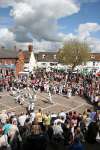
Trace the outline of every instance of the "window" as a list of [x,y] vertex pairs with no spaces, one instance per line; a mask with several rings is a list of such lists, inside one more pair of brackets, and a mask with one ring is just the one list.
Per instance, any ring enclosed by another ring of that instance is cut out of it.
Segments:
[[45,58],[45,54],[43,54],[42,57],[43,60]]
[[54,66],[55,64],[54,63],[50,63],[50,66]]
[[91,55],[91,59],[95,59],[95,56],[93,55]]
[[95,66],[95,62],[93,62],[93,66]]
[[56,55],[54,55],[54,59],[56,59]]
[[57,63],[50,63],[50,66],[57,66]]
[[47,65],[45,64],[47,63],[42,63],[43,66]]

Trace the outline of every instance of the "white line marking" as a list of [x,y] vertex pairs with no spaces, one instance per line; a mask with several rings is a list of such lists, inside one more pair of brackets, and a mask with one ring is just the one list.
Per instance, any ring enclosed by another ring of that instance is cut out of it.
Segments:
[[[52,104],[44,108],[40,106],[36,105],[36,106],[42,108],[40,109],[45,110],[53,107],[58,105],[63,107],[67,109],[69,108],[69,110],[65,112],[67,112],[72,111],[77,109],[85,105],[89,105],[87,103],[83,103],[76,101],[75,100],[76,105],[78,102],[80,105],[76,107],[73,107],[73,108],[69,106],[67,108],[67,104],[65,105],[58,103],[55,102],[52,106]],[[75,101],[73,100],[78,98],[76,97],[72,97],[69,99],[66,97],[59,95],[54,95],[52,96],[54,100],[56,99],[57,100],[59,96],[60,99],[60,97],[67,102],[72,102],[72,100]],[[46,92],[43,96],[41,93],[37,93],[37,101],[38,103],[38,99],[42,101],[41,98],[44,100],[47,100],[48,102],[48,95]],[[17,107],[12,107],[8,106],[4,103],[3,102],[1,103],[0,104],[2,104],[2,106],[9,108],[5,110],[7,110],[7,111],[15,109],[21,107],[21,105],[16,106]],[[8,93],[4,93],[6,94],[2,93],[2,97],[9,96],[11,95]],[[24,103],[28,105],[29,103],[26,99]],[[25,108],[25,106],[22,106],[22,108]],[[14,104],[16,105],[16,103]],[[49,102],[48,103],[49,105]]]
[[[12,110],[18,108],[16,107],[20,107],[21,106],[18,106],[14,107],[8,107],[10,108],[5,110],[7,111]],[[6,109],[4,109],[0,111],[0,113],[4,110]]]
[[17,109],[15,108],[21,107],[21,108],[23,108],[20,104],[19,106],[8,108],[10,109],[6,109],[8,110]]
[[75,101],[75,103],[80,103],[81,105],[81,102],[80,101],[76,101],[76,100],[78,97],[77,96],[73,96],[70,98],[68,98],[62,95],[63,96],[59,95],[54,95],[54,99],[58,99],[58,96],[60,99],[60,97],[67,102],[70,102]]
[[57,105],[55,102],[52,106],[52,104],[47,107],[41,109],[43,109],[43,110],[51,108]]
[[74,107],[66,112],[69,112],[75,110],[85,105],[84,103],[76,107]]
[[65,107],[66,108],[72,109],[71,108],[73,107],[68,106],[68,107],[65,105],[58,103],[55,104]]

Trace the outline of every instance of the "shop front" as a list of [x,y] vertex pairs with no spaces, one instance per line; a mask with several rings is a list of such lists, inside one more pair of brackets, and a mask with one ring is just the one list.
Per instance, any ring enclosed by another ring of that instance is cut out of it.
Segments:
[[4,82],[4,80],[8,80],[8,81],[15,77],[15,72],[16,66],[13,64],[9,64],[11,65],[0,65],[0,83]]

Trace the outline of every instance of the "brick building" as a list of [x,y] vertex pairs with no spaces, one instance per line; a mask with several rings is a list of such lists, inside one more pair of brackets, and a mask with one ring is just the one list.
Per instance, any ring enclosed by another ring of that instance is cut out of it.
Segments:
[[6,48],[1,49],[3,48],[0,48],[0,73],[4,74],[5,75],[10,75],[12,72],[16,75],[18,75],[18,71],[19,72],[23,70],[24,58],[23,51],[21,50],[17,51],[9,49],[4,49]]
[[12,71],[15,75],[16,75],[20,74],[18,73],[24,71],[24,67],[25,63],[29,63],[31,55],[31,54],[33,51],[33,47],[34,46],[30,45],[28,46],[28,50],[26,51],[21,50],[21,49],[17,51],[18,50],[12,49],[14,50],[8,49],[6,49],[1,47],[0,50],[0,73],[3,73],[5,75],[11,74]]
[[100,68],[100,53],[91,53],[90,58],[86,64],[87,67],[98,68]]
[[[57,52],[42,52],[34,53],[33,51],[33,47],[34,46],[30,45],[28,46],[28,50],[24,51],[21,50],[17,51],[15,49],[11,50],[10,49],[0,48],[0,72],[4,72],[4,73],[8,74],[13,71],[16,74],[14,75],[18,75],[19,72],[24,71],[25,67],[27,66],[28,69],[27,70],[29,69],[30,65],[36,66],[36,64],[38,68],[44,68],[57,67],[57,66],[59,63],[57,59]],[[100,53],[91,53],[90,59],[89,60],[86,64],[86,66],[95,67],[100,67]],[[35,59],[33,62],[32,59]],[[34,58],[33,56],[34,54]]]

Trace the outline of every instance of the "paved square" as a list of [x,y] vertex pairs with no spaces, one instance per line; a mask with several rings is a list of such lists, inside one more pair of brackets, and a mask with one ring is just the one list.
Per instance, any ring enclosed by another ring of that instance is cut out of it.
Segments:
[[[50,104],[48,101],[49,96],[48,95],[47,93],[42,93],[38,92],[37,95],[37,101],[35,103],[35,110],[38,110],[40,108],[45,112],[60,112],[62,110],[67,112],[71,111],[75,111],[82,112],[87,108],[93,107],[89,104],[88,104],[86,100],[78,96],[73,96],[69,99],[66,97],[59,95],[54,95],[52,96],[54,104]],[[0,93],[1,96],[2,94],[2,98],[0,98],[0,113],[2,110],[6,110],[10,112],[11,111],[15,111],[13,112],[19,113],[25,111],[27,106],[28,106],[28,99],[25,99],[25,104],[22,106],[16,103],[14,97],[12,96],[7,92],[2,92],[4,93]]]

